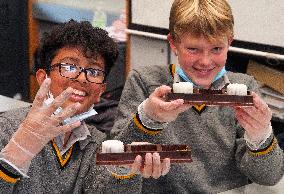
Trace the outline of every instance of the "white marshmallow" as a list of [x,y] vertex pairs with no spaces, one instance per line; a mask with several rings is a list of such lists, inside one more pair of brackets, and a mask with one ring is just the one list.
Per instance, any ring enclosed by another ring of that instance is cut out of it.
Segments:
[[124,152],[124,146],[123,142],[122,142],[118,140],[107,140],[103,142],[102,143],[102,153],[120,153]]
[[227,94],[230,95],[235,95],[236,91],[235,90],[236,87],[233,87],[236,85],[232,84],[229,84],[227,87]]
[[233,84],[229,84],[227,87],[227,94],[230,95],[247,95],[247,86],[243,84],[239,84],[235,83]]
[[247,86],[243,84],[239,84],[240,86],[239,87],[239,91],[238,95],[247,95]]
[[183,93],[188,94],[193,93],[193,84],[189,82],[177,82],[173,84],[173,93]]

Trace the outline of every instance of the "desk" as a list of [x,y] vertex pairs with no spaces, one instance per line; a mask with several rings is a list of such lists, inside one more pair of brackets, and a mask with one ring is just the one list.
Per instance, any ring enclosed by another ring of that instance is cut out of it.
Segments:
[[27,107],[31,105],[32,104],[23,101],[15,100],[15,99],[0,95],[0,112],[4,112],[9,110],[23,107]]
[[283,194],[284,192],[284,176],[280,181],[279,183],[274,186],[265,186],[254,183],[238,188],[223,192],[220,194]]

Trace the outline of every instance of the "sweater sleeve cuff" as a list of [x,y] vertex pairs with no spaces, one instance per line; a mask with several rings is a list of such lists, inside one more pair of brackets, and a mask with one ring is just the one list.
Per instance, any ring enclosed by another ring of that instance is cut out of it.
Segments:
[[271,137],[272,138],[269,138],[265,144],[268,143],[268,145],[266,147],[258,149],[259,150],[253,150],[249,149],[249,154],[255,157],[263,156],[271,152],[277,148],[278,143],[275,137],[274,136],[273,134]]
[[146,100],[144,100],[138,107],[138,115],[142,125],[148,128],[153,129],[159,130],[164,128],[169,124],[166,122],[162,122],[156,121],[148,117],[144,110],[144,104]]
[[133,120],[134,124],[139,131],[145,134],[153,136],[158,134],[164,129],[152,129],[145,126],[144,126],[139,118],[139,117],[138,113],[137,113],[133,115]]
[[21,170],[15,165],[11,162],[3,157],[1,153],[0,154],[0,165],[1,165],[5,168],[10,171],[14,174],[15,174],[21,178],[21,177],[28,178],[29,178],[29,176]]
[[0,161],[0,179],[4,180],[5,182],[15,184],[22,176],[19,171],[10,165],[1,158]]
[[268,146],[271,142],[273,138],[273,133],[271,125],[271,123],[268,127],[267,133],[259,140],[258,141],[254,141],[250,139],[246,132],[245,131],[244,138],[246,141],[246,143],[250,150],[257,150],[262,149]]

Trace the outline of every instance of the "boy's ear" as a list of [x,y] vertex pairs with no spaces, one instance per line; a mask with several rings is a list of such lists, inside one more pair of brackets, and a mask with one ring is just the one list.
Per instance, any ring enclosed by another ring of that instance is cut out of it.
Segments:
[[106,90],[106,85],[108,84],[105,83],[101,84],[101,85],[100,98],[101,96]]
[[229,36],[228,41],[229,46],[230,46],[233,40],[233,36]]
[[167,39],[173,52],[176,54],[174,55],[177,55],[177,51],[173,37],[170,35],[170,32],[167,36]]
[[45,70],[41,69],[39,69],[36,73],[36,78],[39,85],[41,85],[46,78],[47,74]]

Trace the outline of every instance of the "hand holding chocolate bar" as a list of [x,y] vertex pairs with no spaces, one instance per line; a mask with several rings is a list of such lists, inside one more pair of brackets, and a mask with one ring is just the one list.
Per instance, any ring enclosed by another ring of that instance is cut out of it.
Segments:
[[272,117],[272,113],[268,106],[256,93],[252,92],[254,106],[250,107],[235,107],[236,115],[236,117],[241,126],[246,130],[246,134],[248,138],[251,142],[257,144],[266,139],[272,131],[271,123],[270,122]]
[[[191,156],[191,150],[185,145],[167,145],[145,144],[145,142],[140,142],[133,144],[128,145],[124,145],[123,142],[116,140],[108,140],[102,143],[102,151],[97,153],[97,165],[109,165],[108,169],[114,176],[119,178],[128,176],[132,174],[140,173],[144,178],[148,178],[152,177],[156,179],[168,173],[170,168],[170,163],[186,163],[192,161]],[[122,174],[124,175],[117,175]]]
[[166,101],[165,98],[166,95],[171,92],[171,88],[168,86],[163,85],[155,89],[155,91],[145,100],[144,105],[144,111],[148,117],[156,121],[163,122],[169,122],[174,121],[181,112],[183,112],[191,107],[187,104],[184,104],[184,100],[182,99],[176,99],[169,102]]

